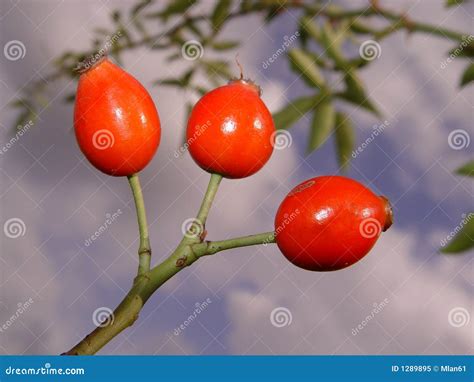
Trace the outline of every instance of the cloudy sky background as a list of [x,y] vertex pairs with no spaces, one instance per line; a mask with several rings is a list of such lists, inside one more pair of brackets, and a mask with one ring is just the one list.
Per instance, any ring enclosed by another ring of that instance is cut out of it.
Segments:
[[[312,273],[293,267],[274,246],[238,249],[201,260],[169,281],[149,300],[136,324],[103,348],[102,354],[460,354],[472,352],[472,319],[461,328],[449,323],[450,312],[459,312],[466,320],[472,317],[472,254],[444,256],[437,253],[441,240],[461,222],[462,214],[472,209],[473,181],[452,175],[452,171],[471,158],[473,144],[460,151],[448,146],[448,134],[455,129],[465,129],[472,139],[472,87],[459,91],[457,85],[466,61],[456,61],[441,69],[452,43],[426,35],[398,33],[383,42],[381,57],[362,73],[368,89],[391,125],[353,163],[349,175],[390,198],[395,206],[396,223],[379,241],[368,257],[353,267],[333,273]],[[25,235],[15,239],[1,235],[0,324],[6,323],[19,304],[31,298],[35,301],[7,330],[0,331],[0,352],[6,354],[58,354],[68,349],[93,328],[93,312],[100,307],[114,308],[128,289],[136,269],[137,231],[133,204],[126,179],[104,176],[83,160],[72,131],[72,106],[63,104],[61,98],[74,89],[74,83],[53,83],[49,92],[54,100],[35,125],[1,157],[1,226],[10,218],[21,218],[26,224]],[[183,94],[168,88],[150,87],[151,80],[172,75],[186,67],[186,61],[165,65],[163,53],[140,50],[125,54],[125,68],[147,86],[157,105],[162,123],[162,144],[155,158],[141,176],[149,217],[154,263],[164,259],[180,239],[182,221],[195,215],[209,177],[196,166],[188,154],[176,160],[173,155],[181,140],[184,117]],[[0,3],[0,40],[2,48],[9,40],[21,40],[27,49],[24,59],[13,62],[0,55],[1,132],[3,145],[10,139],[16,114],[6,105],[28,81],[47,74],[51,60],[67,49],[87,49],[93,28],[108,24],[112,8],[129,9],[133,1],[96,1],[5,1]],[[267,166],[252,178],[223,182],[207,224],[210,240],[272,230],[274,212],[289,189],[306,178],[338,172],[331,141],[311,156],[303,156],[310,118],[304,118],[291,130],[293,145],[275,152]],[[265,70],[261,65],[295,30],[296,13],[291,12],[262,30],[257,16],[230,23],[223,34],[246,41],[238,53],[248,75],[261,84],[264,100],[272,111],[309,90],[288,69],[287,59],[281,58]],[[473,5],[444,10],[441,1],[381,1],[396,10],[407,10],[412,18],[472,33]],[[368,137],[377,120],[362,111],[347,108],[356,125],[358,145]],[[194,311],[195,304],[209,299],[213,302],[178,336],[172,332]],[[291,311],[291,324],[280,328],[271,325],[271,311],[281,306]],[[88,248],[83,243],[115,211],[123,214]],[[352,331],[385,298],[389,303],[355,336]]]

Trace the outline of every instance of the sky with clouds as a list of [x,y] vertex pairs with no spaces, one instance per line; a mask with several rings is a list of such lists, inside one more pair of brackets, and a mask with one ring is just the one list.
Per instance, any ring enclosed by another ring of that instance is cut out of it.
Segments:
[[[169,281],[149,300],[136,323],[108,344],[101,354],[459,354],[472,352],[472,254],[445,256],[438,253],[440,243],[459,223],[472,204],[474,189],[471,179],[454,176],[452,171],[472,157],[474,142],[460,150],[450,148],[448,136],[454,129],[463,129],[472,141],[472,87],[461,90],[456,86],[466,62],[454,61],[441,68],[453,43],[421,34],[408,36],[400,32],[383,41],[380,57],[361,73],[368,90],[390,124],[354,161],[348,175],[393,200],[396,224],[382,236],[368,256],[354,266],[337,272],[313,273],[293,267],[273,245],[232,250],[201,260]],[[72,107],[60,99],[74,89],[74,82],[51,83],[51,103],[38,122],[1,156],[0,216],[2,225],[14,217],[24,222],[24,234],[16,238],[1,235],[0,354],[58,354],[68,349],[93,328],[94,312],[115,307],[128,290],[137,265],[138,242],[133,204],[126,179],[109,177],[98,172],[81,156],[72,131]],[[174,158],[182,136],[185,113],[183,100],[196,98],[168,88],[148,86],[154,78],[171,76],[187,67],[184,59],[170,67],[161,53],[141,50],[124,54],[124,67],[148,88],[157,105],[162,123],[162,142],[157,155],[141,176],[149,218],[154,262],[164,260],[180,239],[182,222],[195,215],[209,178],[187,155]],[[129,9],[131,1],[41,1],[6,1],[0,3],[0,32],[2,47],[11,40],[20,40],[26,48],[25,57],[13,62],[0,55],[1,132],[2,146],[11,139],[15,113],[7,104],[26,83],[46,74],[52,59],[67,49],[87,49],[93,27],[107,25],[112,8]],[[304,156],[309,115],[291,129],[292,145],[275,152],[267,165],[257,174],[247,179],[223,181],[207,223],[209,239],[219,239],[271,230],[277,206],[293,186],[310,177],[338,172],[332,141],[313,154]],[[263,99],[272,112],[309,90],[289,70],[287,60],[282,57],[265,69],[262,64],[295,30],[296,11],[290,12],[263,29],[257,16],[230,23],[222,33],[245,41],[238,55],[249,77],[253,78],[263,87]],[[472,31],[473,5],[443,9],[441,1],[399,1],[382,2],[415,18],[466,32]],[[369,137],[378,121],[363,111],[341,105],[355,122],[358,146]],[[95,242],[85,246],[86,240],[115,212],[119,216]],[[187,323],[197,304],[210,300],[195,320]],[[33,300],[12,323],[10,318],[29,298]],[[186,328],[176,335],[175,330],[183,324]]]

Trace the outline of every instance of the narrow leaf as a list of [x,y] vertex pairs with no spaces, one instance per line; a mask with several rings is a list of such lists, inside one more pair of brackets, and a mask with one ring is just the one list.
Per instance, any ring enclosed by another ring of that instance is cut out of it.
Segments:
[[474,63],[471,63],[466,69],[463,74],[461,79],[460,86],[461,87],[462,87],[474,80]]
[[324,101],[315,107],[310,133],[310,138],[308,144],[307,152],[310,153],[320,147],[326,140],[334,127],[335,121],[335,111],[333,106],[330,101]]
[[460,175],[469,176],[474,177],[474,160],[470,160],[472,161],[468,162],[464,165],[456,170],[456,173]]
[[448,7],[456,6],[460,5],[465,1],[463,0],[446,0],[446,2],[445,6]]
[[338,161],[343,171],[347,170],[350,163],[351,155],[354,145],[355,138],[352,124],[349,118],[346,114],[338,112],[336,115],[336,125],[335,130],[336,146]]
[[351,67],[346,73],[344,77],[344,81],[346,85],[346,90],[342,93],[338,94],[339,97],[349,102],[353,103],[362,107],[379,117],[382,115],[368,97],[365,90],[362,82],[358,76],[356,70]]
[[298,73],[302,74],[303,78],[307,84],[313,87],[323,88],[325,85],[325,81],[319,69],[311,57],[308,53],[300,49],[295,48],[290,50],[288,54],[290,61],[292,69]]
[[[452,233],[448,236],[451,240],[441,250],[441,252],[446,253],[457,253],[462,252],[474,247],[474,212],[471,212],[465,215],[467,216],[462,220],[461,224],[456,227]],[[452,239],[451,234],[456,234]]]
[[230,12],[230,8],[232,4],[232,0],[219,0],[212,14],[211,18],[211,22],[214,29],[217,32],[221,27]]
[[335,31],[329,23],[325,23],[321,29],[320,35],[322,44],[325,49],[328,56],[332,58],[338,67],[345,69],[349,66],[345,57],[344,57],[341,49],[341,45],[346,35],[339,30]]
[[207,75],[212,78],[216,79],[216,77],[221,77],[227,79],[231,78],[232,76],[231,72],[230,72],[228,63],[225,61],[218,60],[212,61],[203,61],[202,63],[204,64]]
[[301,18],[300,23],[302,29],[317,42],[321,42],[321,33],[320,29],[316,23],[313,19],[307,16],[305,16]]
[[180,13],[184,13],[196,3],[196,0],[172,0],[174,1],[170,1],[168,7],[162,12],[162,16],[169,16],[174,15]]
[[228,40],[230,41],[214,42],[210,46],[214,49],[218,51],[223,51],[233,49],[239,46],[239,41],[232,41]]
[[277,112],[273,114],[273,118],[275,125],[276,129],[288,129],[295,123],[305,114],[315,107],[319,101],[318,96],[304,96],[296,99]]

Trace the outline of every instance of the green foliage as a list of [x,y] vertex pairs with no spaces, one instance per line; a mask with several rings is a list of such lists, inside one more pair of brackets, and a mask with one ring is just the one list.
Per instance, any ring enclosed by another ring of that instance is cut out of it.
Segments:
[[313,119],[310,128],[310,137],[308,141],[308,145],[307,152],[309,153],[315,150],[321,146],[326,140],[335,126],[335,109],[330,100],[325,100],[315,107],[313,115]]
[[460,82],[460,86],[462,87],[468,84],[472,81],[474,80],[474,63],[471,63],[466,69],[463,74]]
[[449,241],[448,245],[441,249],[441,252],[450,254],[463,252],[468,250],[474,247],[474,212],[469,212],[463,220],[461,225],[456,228],[460,228],[459,229],[454,237]]
[[456,173],[460,175],[469,176],[474,177],[474,160],[471,160],[461,167],[456,170]]
[[343,171],[347,170],[350,163],[351,156],[354,146],[355,138],[352,123],[349,117],[345,113],[338,112],[336,115],[336,121],[335,134],[338,160],[339,164]]
[[325,80],[316,64],[312,58],[310,54],[309,54],[303,50],[294,48],[289,51],[288,56],[290,59],[291,67],[294,72],[301,76],[309,86],[313,87],[322,88],[325,86]]
[[230,0],[218,0],[215,8],[211,16],[211,20],[212,26],[216,32],[222,27],[224,23],[230,12],[230,10],[232,3]]
[[[142,48],[163,52],[169,64],[185,58],[188,66],[184,71],[171,77],[158,78],[149,81],[157,85],[172,87],[201,96],[213,87],[221,85],[236,74],[236,68],[229,52],[238,49],[245,38],[240,41],[219,38],[220,30],[235,19],[252,15],[261,17],[262,27],[279,18],[290,10],[299,17],[293,30],[298,31],[298,38],[285,48],[280,60],[288,60],[297,80],[303,81],[311,90],[311,94],[290,101],[273,115],[277,129],[287,129],[293,126],[304,116],[308,130],[307,152],[311,153],[325,143],[329,135],[334,131],[337,159],[344,170],[348,168],[355,139],[353,126],[349,118],[336,109],[338,103],[333,101],[343,101],[352,107],[364,110],[379,118],[381,114],[369,96],[360,75],[374,61],[356,54],[349,56],[345,52],[358,51],[363,41],[375,40],[381,43],[383,39],[401,30],[413,33],[427,33],[434,37],[443,38],[453,42],[453,49],[449,54],[456,60],[468,59],[474,57],[474,41],[470,41],[470,33],[461,33],[425,22],[420,23],[408,18],[402,10],[398,13],[378,5],[376,11],[369,5],[360,8],[346,7],[322,2],[271,0],[246,0],[238,2],[229,0],[217,0],[214,6],[198,7],[204,0],[170,0],[166,2],[151,0],[139,0],[130,7],[129,12],[114,10],[111,14],[110,25],[96,28],[92,32],[90,48],[86,51],[67,51],[54,60],[51,72],[23,89],[18,99],[12,105],[19,110],[16,126],[22,126],[30,120],[35,120],[48,105],[48,87],[54,82],[76,78],[75,69],[85,58],[102,50],[107,46],[107,53],[121,65],[122,53]],[[474,78],[474,64],[469,63],[460,80],[461,87],[470,85]],[[197,54],[191,58],[183,56],[183,46],[190,42],[199,43]],[[460,174],[472,176],[474,165],[470,162],[456,171]],[[72,89],[63,98],[66,103],[74,101]],[[446,6],[459,5],[463,0],[446,0]]]
[[305,114],[315,107],[319,101],[319,97],[315,96],[308,96],[306,97],[301,97],[294,100],[279,111],[273,114],[273,118],[275,125],[277,129],[288,129],[301,118]]

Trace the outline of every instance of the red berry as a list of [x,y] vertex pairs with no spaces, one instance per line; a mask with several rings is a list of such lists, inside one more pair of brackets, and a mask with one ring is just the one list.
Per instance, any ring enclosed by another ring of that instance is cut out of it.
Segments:
[[347,267],[355,263],[365,256],[374,245],[381,232],[389,228],[392,223],[392,211],[388,200],[384,197],[378,196],[356,181],[341,176],[323,176],[307,180],[296,187],[285,197],[276,214],[275,223],[276,241],[279,248],[286,258],[295,265],[308,270],[319,271],[332,271]]
[[187,128],[187,140],[191,156],[200,167],[211,173],[217,173],[228,178],[241,178],[249,176],[260,170],[269,159],[273,150],[272,140],[275,129],[271,114],[261,99],[258,87],[249,81],[235,80],[204,95],[195,106],[190,116]]
[[158,113],[152,99],[147,91],[135,78],[107,59],[105,59],[80,75],[75,104],[74,122],[76,137],[81,150],[89,161],[98,169],[107,174],[117,176],[127,176],[139,172],[151,161],[159,145],[161,131]]

